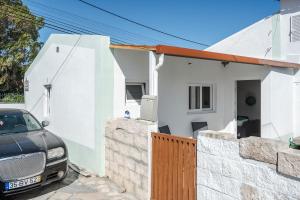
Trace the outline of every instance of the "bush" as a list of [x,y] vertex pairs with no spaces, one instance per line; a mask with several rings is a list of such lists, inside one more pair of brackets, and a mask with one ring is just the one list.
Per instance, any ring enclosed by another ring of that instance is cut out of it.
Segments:
[[7,103],[24,103],[24,96],[23,94],[19,94],[9,93],[10,94],[5,94],[3,98],[0,99],[0,102]]

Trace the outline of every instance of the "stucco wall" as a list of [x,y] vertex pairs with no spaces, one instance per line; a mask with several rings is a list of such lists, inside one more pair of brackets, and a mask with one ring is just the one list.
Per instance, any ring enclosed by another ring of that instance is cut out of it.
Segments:
[[[50,126],[46,128],[62,137],[68,146],[71,161],[80,166],[99,174],[104,174],[104,125],[106,120],[111,118],[113,110],[112,104],[113,94],[113,65],[111,52],[109,50],[109,38],[100,36],[70,35],[51,35],[46,43],[24,76],[29,82],[29,91],[25,92],[25,100],[26,108],[34,114],[40,120],[46,119],[50,121]],[[50,115],[46,117],[44,112],[45,102],[45,91],[44,84],[52,84],[50,99]]]
[[[239,155],[242,147],[238,140],[234,139],[228,140],[211,138],[204,136],[199,136],[197,150],[197,195],[198,199],[208,200],[215,199],[229,200],[238,199],[258,199],[267,200],[282,199],[295,200],[300,198],[300,191],[299,193],[300,181],[296,178],[299,168],[299,155],[299,150],[296,152],[287,151],[288,153],[278,153],[279,157],[277,160],[277,142],[268,141],[259,147],[255,145],[255,148],[262,148],[257,153],[253,147],[253,152],[249,152],[253,157],[257,156],[274,159],[275,164],[272,164],[260,161],[256,161],[251,159],[245,159]],[[282,166],[288,168],[289,170],[282,170]],[[293,160],[290,164],[289,156]],[[277,165],[279,172],[275,169]],[[254,143],[259,143],[259,139]],[[283,147],[287,149],[287,144]],[[279,158],[283,155],[283,159]],[[286,154],[292,153],[288,156]],[[287,172],[292,174],[285,174]]]
[[[292,86],[294,70],[290,69],[284,69],[253,65],[235,63],[231,63],[225,67],[218,61],[209,61],[197,59],[166,56],[163,66],[158,71],[158,116],[159,126],[169,125],[172,133],[177,135],[192,136],[191,121],[208,121],[208,129],[217,130],[223,130],[236,133],[236,96],[235,89],[237,80],[261,80],[261,115],[262,137],[276,138],[285,135],[284,139],[293,133],[293,95]],[[123,117],[126,109],[130,110],[133,117],[139,117],[139,105],[126,106],[125,97],[125,81],[142,82],[148,83],[148,56],[147,52],[123,50],[112,50],[115,58],[114,73],[114,117]],[[188,111],[188,84],[194,84],[209,83],[215,85],[215,100],[216,110],[213,112],[196,113]]]
[[241,55],[252,57],[267,58],[272,58],[272,16],[263,19],[230,36],[206,49],[208,51],[212,51],[216,52],[232,54]]
[[[291,134],[293,125],[292,120],[293,101],[292,99],[293,93],[292,89],[293,75],[293,70],[273,68],[261,66],[231,63],[225,67],[219,61],[210,61],[166,56],[164,64],[159,70],[158,74],[159,80],[159,91],[158,96],[159,102],[158,115],[159,125],[169,125],[172,133],[185,136],[191,136],[192,132],[191,121],[207,121],[209,130],[223,130],[234,133],[236,132],[236,95],[235,90],[236,84],[236,80],[261,80],[261,104],[262,114],[261,118],[262,130],[262,137],[271,137],[275,138],[279,135],[284,135]],[[215,96],[216,102],[216,109],[214,112],[202,113],[188,112],[188,84],[193,84],[195,83],[207,83],[214,84],[216,92]]]
[[126,102],[125,85],[126,82],[139,83],[146,83],[146,93],[148,93],[149,83],[149,77],[148,62],[149,64],[148,52],[140,51],[135,51],[116,49],[110,49],[113,53],[114,57],[114,111],[114,117],[123,117],[126,110],[129,110],[132,118],[136,118],[140,117],[140,105],[136,102]]

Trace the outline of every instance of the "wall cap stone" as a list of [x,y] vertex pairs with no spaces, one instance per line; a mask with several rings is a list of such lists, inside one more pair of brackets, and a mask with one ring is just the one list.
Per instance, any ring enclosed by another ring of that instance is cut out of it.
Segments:
[[272,139],[256,137],[250,136],[252,137],[244,138],[240,139],[239,148],[240,146],[240,156],[244,158],[256,160],[272,164],[277,164],[277,152],[288,148],[288,144],[281,141],[276,140]]
[[234,135],[230,133],[224,132],[209,131],[211,130],[207,131],[203,131],[199,132],[198,137],[205,137],[217,139],[228,140],[234,140],[236,139]]
[[286,150],[279,151],[278,154],[278,158],[277,171],[282,174],[293,177],[300,178],[300,150],[292,149],[284,149]]

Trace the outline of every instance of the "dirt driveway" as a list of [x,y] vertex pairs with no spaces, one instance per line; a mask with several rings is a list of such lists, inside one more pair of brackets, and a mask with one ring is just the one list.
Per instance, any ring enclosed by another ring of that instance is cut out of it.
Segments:
[[69,175],[63,181],[59,183],[55,183],[43,188],[29,193],[16,196],[10,198],[10,200],[23,200],[27,199],[34,200],[138,200],[131,195],[127,193],[122,193],[121,188],[116,185],[106,178],[102,178],[93,176],[88,178],[77,174],[77,173],[70,169]]

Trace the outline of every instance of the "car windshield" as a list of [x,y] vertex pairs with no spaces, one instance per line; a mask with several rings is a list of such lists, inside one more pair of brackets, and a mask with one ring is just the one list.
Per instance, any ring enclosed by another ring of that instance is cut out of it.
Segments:
[[0,135],[4,134],[17,133],[33,131],[40,130],[42,129],[41,125],[39,123],[31,114],[27,113],[19,112],[15,112],[17,113],[9,113],[1,114],[0,112]]

